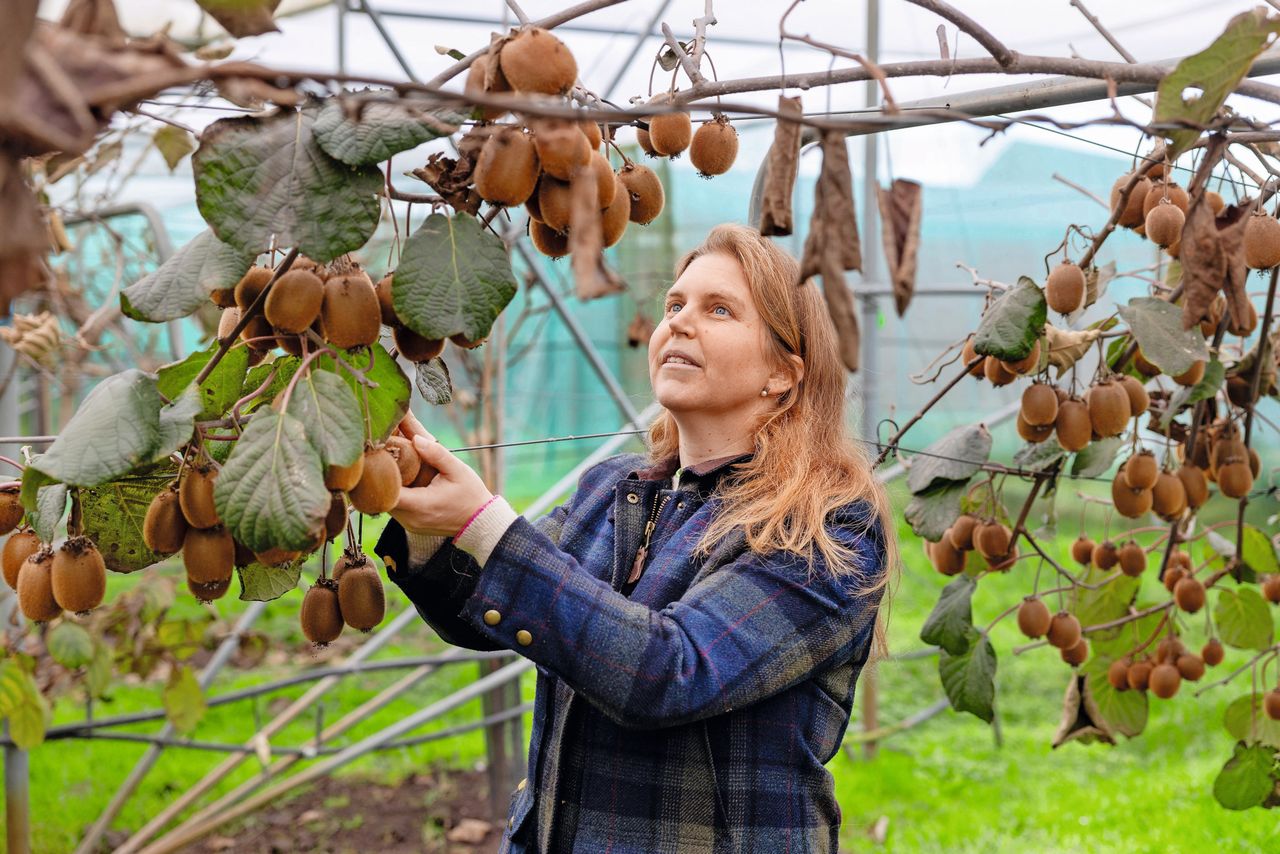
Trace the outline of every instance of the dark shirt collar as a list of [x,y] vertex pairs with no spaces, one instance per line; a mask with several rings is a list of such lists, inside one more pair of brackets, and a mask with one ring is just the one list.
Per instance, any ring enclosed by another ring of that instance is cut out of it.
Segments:
[[[752,451],[709,460],[684,468],[681,475],[681,484],[697,482],[701,487],[713,487],[731,466],[749,460],[755,455]],[[670,480],[679,467],[678,456],[672,456],[649,467],[633,471],[630,475],[631,479],[650,480]]]

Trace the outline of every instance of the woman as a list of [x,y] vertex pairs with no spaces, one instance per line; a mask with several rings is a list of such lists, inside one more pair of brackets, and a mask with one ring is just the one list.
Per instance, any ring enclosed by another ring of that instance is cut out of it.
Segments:
[[823,298],[811,281],[797,287],[798,264],[751,228],[723,224],[679,263],[663,316],[649,343],[650,380],[664,412],[650,428],[650,454],[611,457],[586,471],[570,501],[534,524],[520,517],[411,418],[403,426],[424,460],[441,472],[427,487],[405,490],[377,550],[394,579],[445,641],[477,650],[511,649],[537,663],[538,675],[527,774],[511,798],[503,852],[835,852],[840,819],[831,776],[823,766],[838,750],[852,707],[854,684],[877,637],[877,610],[896,557],[888,503],[863,454],[845,435],[844,376]]

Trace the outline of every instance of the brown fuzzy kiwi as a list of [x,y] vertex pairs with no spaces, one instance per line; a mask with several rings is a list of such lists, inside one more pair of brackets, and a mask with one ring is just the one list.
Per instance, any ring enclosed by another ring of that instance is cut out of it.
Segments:
[[244,568],[249,566],[256,562],[256,558],[253,552],[248,547],[237,541],[233,540],[234,548],[233,555],[234,553],[233,561],[235,568]]
[[1060,649],[1067,649],[1073,647],[1078,643],[1082,636],[1079,620],[1073,615],[1065,611],[1060,611],[1051,618],[1046,634],[1049,644]]
[[576,61],[567,46],[551,32],[539,27],[526,27],[503,45],[499,54],[499,65],[509,85],[517,92],[562,95],[575,85],[578,74]]
[[1124,464],[1125,475],[1130,487],[1138,489],[1145,489],[1154,487],[1160,472],[1154,454],[1145,449],[1130,457]]
[[363,472],[364,457],[362,454],[353,464],[346,466],[329,465],[325,475],[325,485],[328,490],[348,491],[356,486]]
[[1041,353],[1041,348],[1040,341],[1037,339],[1033,344],[1032,348],[1028,355],[1019,360],[1003,362],[1005,369],[1017,375],[1022,376],[1034,370],[1038,365]]
[[1252,488],[1254,480],[1252,472],[1247,462],[1232,462],[1218,468],[1217,481],[1220,490],[1224,496],[1235,499],[1241,498],[1248,494]]
[[1153,498],[1152,509],[1159,516],[1168,522],[1181,517],[1188,505],[1187,494],[1181,480],[1174,474],[1167,472],[1161,472],[1158,476],[1156,483],[1152,490]]
[[307,590],[300,611],[300,625],[305,638],[318,647],[323,647],[337,639],[345,626],[340,608],[337,583],[330,579],[322,579]]
[[1095,547],[1092,553],[1092,563],[1095,568],[1106,571],[1117,565],[1119,561],[1119,549],[1112,540],[1104,540]]
[[179,502],[183,515],[190,526],[199,529],[209,529],[221,523],[214,504],[213,494],[217,471],[210,467],[192,467],[182,477],[179,488]]
[[191,595],[195,597],[197,602],[208,603],[227,595],[227,591],[231,589],[231,579],[227,578],[222,581],[210,581],[207,585],[194,581],[188,575],[187,580],[187,589],[191,591]]
[[[1163,181],[1153,181],[1143,201],[1142,213],[1144,220],[1154,210],[1164,207],[1172,207],[1180,212],[1185,217],[1189,210],[1189,195],[1186,190],[1176,183]],[[1148,227],[1148,237],[1150,237],[1150,232]]]
[[1006,554],[984,558],[989,569],[993,571],[1008,572],[1019,558],[1020,554],[1019,550],[1015,544]]
[[610,247],[618,243],[625,232],[630,219],[631,197],[626,187],[616,173],[611,172],[610,176],[614,186],[614,194],[611,202],[602,214],[601,221],[602,239],[604,247]]
[[369,631],[378,625],[385,616],[385,594],[382,582],[373,564],[366,559],[362,565],[349,567],[340,578],[338,591],[341,614],[346,624],[354,629],[365,632]]
[[1060,650],[1060,655],[1063,661],[1071,666],[1078,666],[1082,664],[1087,660],[1089,649],[1087,641],[1082,637],[1074,646]]
[[368,558],[362,553],[352,553],[345,550],[342,555],[334,564],[330,572],[330,578],[334,581],[340,583],[342,575],[349,569],[355,566],[361,566],[368,562]]
[[1132,414],[1129,408],[1129,399],[1127,394],[1119,384],[1109,381],[1105,381],[1089,388],[1086,398],[1092,430],[1102,437],[1112,437],[1123,433]]
[[23,564],[18,575],[18,583],[16,588],[20,609],[25,617],[34,622],[47,622],[60,615],[62,611],[53,594],[52,575],[53,552],[46,547],[30,555]]
[[1022,412],[1019,412],[1016,417],[1016,429],[1020,437],[1030,443],[1037,444],[1045,441],[1053,435],[1054,428],[1052,424],[1044,426],[1035,426],[1027,423]]
[[939,542],[929,544],[928,552],[934,567],[940,573],[947,576],[957,575],[964,571],[965,556],[963,552],[951,545],[948,539],[944,536]]
[[395,314],[392,296],[393,273],[389,273],[379,280],[375,287],[375,293],[378,299],[380,318],[383,325],[394,328],[402,325],[399,317]]
[[1155,665],[1150,674],[1148,684],[1151,692],[1162,699],[1169,699],[1177,693],[1181,683],[1181,676],[1178,670],[1174,665],[1167,663]]
[[1086,281],[1082,269],[1075,263],[1063,261],[1048,276],[1045,286],[1045,294],[1048,305],[1054,311],[1065,315],[1074,312],[1083,305],[1086,295]]
[[6,541],[0,556],[4,580],[11,589],[17,590],[19,572],[28,557],[40,550],[41,544],[37,535],[33,531],[26,530],[13,533]]
[[1179,608],[1189,613],[1194,613],[1200,610],[1205,604],[1205,588],[1202,582],[1192,576],[1188,575],[1178,581],[1173,591],[1175,601]]
[[1049,609],[1042,600],[1033,596],[1029,596],[1024,599],[1017,612],[1017,625],[1026,637],[1034,639],[1042,637],[1047,633],[1052,619]]
[[544,174],[538,185],[538,205],[544,225],[557,232],[566,232],[570,223],[572,192],[569,182]]
[[241,338],[253,350],[265,353],[275,348],[276,342],[273,328],[263,315],[259,314],[250,318],[241,333]]
[[567,235],[557,231],[544,223],[537,220],[531,220],[529,226],[529,233],[531,241],[536,249],[542,254],[551,258],[560,258],[569,255],[569,247]]
[[1198,508],[1208,500],[1208,484],[1203,471],[1197,466],[1190,464],[1183,464],[1174,474],[1182,483],[1188,506]]
[[[534,191],[526,201],[524,206],[527,213],[532,221],[543,222],[541,210],[539,204],[539,187],[535,187]],[[541,176],[538,183],[541,184]]]
[[210,299],[213,304],[219,308],[226,309],[236,307],[234,286],[223,288],[216,288],[210,292]]
[[1182,580],[1187,575],[1187,571],[1181,567],[1174,566],[1170,565],[1166,570],[1162,583],[1163,583],[1168,592],[1172,593],[1178,582]]
[[1254,269],[1269,269],[1280,264],[1280,222],[1272,215],[1259,211],[1249,217],[1245,225],[1243,243],[1246,265]]
[[1129,662],[1124,659],[1117,659],[1111,663],[1108,669],[1107,676],[1109,682],[1114,689],[1118,691],[1125,691],[1130,690],[1128,679]]
[[582,168],[595,180],[597,188],[597,199],[601,211],[606,210],[612,203],[618,191],[618,185],[611,165],[606,157],[597,151],[593,151],[590,159],[585,167],[581,167],[578,174],[582,174]]
[[411,486],[417,476],[421,465],[421,458],[412,442],[402,436],[392,435],[386,440],[385,447],[395,460],[399,469],[402,486]]
[[1146,215],[1145,226],[1147,237],[1153,242],[1162,247],[1168,247],[1180,238],[1185,221],[1185,214],[1172,203],[1162,203],[1157,205]]
[[657,151],[653,148],[649,132],[645,128],[637,127],[635,132],[637,143],[646,156],[653,158],[660,156]]
[[1052,426],[1056,418],[1058,409],[1058,399],[1051,386],[1044,383],[1034,383],[1025,389],[1021,399],[1021,415],[1028,425],[1036,427]]
[[422,336],[408,328],[403,326],[393,329],[393,339],[399,354],[410,361],[417,363],[426,362],[443,354],[445,339],[429,339]]
[[1204,377],[1206,366],[1206,361],[1202,359],[1196,361],[1187,371],[1171,378],[1177,383],[1185,387],[1195,386]]
[[1218,638],[1214,637],[1209,639],[1202,647],[1200,656],[1206,665],[1211,666],[1216,666],[1221,663],[1225,656],[1225,650],[1222,644]]
[[1083,566],[1091,565],[1093,552],[1096,547],[1094,541],[1082,534],[1072,543],[1071,550],[1072,558],[1078,563]]
[[1273,720],[1280,720],[1280,688],[1274,688],[1265,695],[1264,702],[1264,709],[1267,717]]
[[1134,377],[1126,374],[1120,378],[1119,383],[1129,397],[1130,411],[1135,417],[1146,413],[1150,405],[1150,397],[1142,383]]
[[[541,169],[545,174],[565,182],[569,181],[577,169],[588,164],[594,152],[587,139],[581,132],[576,122],[560,119],[540,120],[533,125],[533,139]],[[539,205],[545,204],[540,196]]]
[[505,126],[489,136],[483,146],[473,173],[474,188],[483,200],[497,205],[510,206],[523,204],[532,194],[537,186],[540,170],[538,153],[531,137],[517,126]]
[[415,488],[427,486],[439,472],[437,468],[424,461],[421,464],[418,474],[410,486]]
[[54,555],[51,564],[51,582],[54,599],[62,609],[75,613],[88,612],[102,603],[106,590],[106,571],[104,559],[92,540],[81,535],[68,539]]
[[323,302],[320,316],[322,334],[326,341],[337,348],[345,349],[373,344],[377,341],[381,330],[381,309],[372,280],[365,271],[357,270],[349,274],[333,276],[325,281]]
[[353,507],[360,512],[369,515],[375,515],[386,512],[393,508],[397,503],[401,486],[400,469],[389,451],[380,447],[364,452],[364,469],[359,481],[349,494]]
[[1148,360],[1139,348],[1135,353],[1133,359],[1133,365],[1143,376],[1149,378],[1154,377],[1162,373],[1159,367]]
[[[677,111],[650,116],[648,132],[651,146],[660,156],[677,157],[689,147],[693,133],[689,112]],[[651,105],[661,106],[671,103],[671,98],[667,95],[660,95],[650,100]]]
[[598,151],[602,144],[604,137],[600,124],[590,120],[581,120],[578,124],[583,134],[587,139],[593,151]]
[[961,359],[963,363],[967,365],[976,358],[980,359],[974,366],[969,369],[968,374],[981,379],[985,376],[984,368],[987,357],[979,357],[974,347],[973,342],[974,337],[971,333],[965,340],[962,350]]
[[1222,212],[1226,205],[1225,201],[1221,194],[1215,191],[1207,191],[1205,194],[1205,200],[1209,205],[1215,216],[1215,217]]
[[656,174],[649,168],[640,164],[628,163],[621,168],[618,173],[631,198],[631,207],[629,213],[630,221],[642,225],[650,224],[662,211],[665,204],[665,195],[661,182]]
[[973,536],[979,523],[979,519],[973,515],[961,514],[953,523],[949,530],[948,538],[954,548],[964,551],[968,551],[974,548]]
[[1228,318],[1227,332],[1232,335],[1242,337],[1249,337],[1256,330],[1259,318],[1256,308],[1249,302],[1245,302],[1243,310],[1245,317],[1241,322],[1237,322],[1233,312]]
[[725,116],[721,114],[699,126],[692,139],[689,150],[690,161],[702,177],[709,177],[726,173],[735,162],[739,146],[738,133]]
[[282,566],[293,562],[301,556],[302,551],[277,547],[273,547],[263,551],[254,553],[255,562],[268,567]]
[[224,310],[220,313],[217,332],[217,338],[220,342],[228,339],[240,320],[241,314],[239,308],[233,306]]
[[1131,539],[1118,550],[1118,560],[1120,568],[1126,576],[1137,577],[1145,570],[1147,562],[1146,554],[1143,548],[1135,541]]
[[330,542],[342,534],[346,527],[348,519],[348,505],[345,494],[340,491],[332,491],[330,506],[326,514],[324,526],[325,530],[325,539]]
[[190,528],[185,538],[182,552],[183,562],[188,576],[197,583],[205,584],[230,578],[235,564],[235,543],[230,533],[223,526],[209,529]]
[[1129,666],[1127,674],[1127,679],[1130,689],[1140,691],[1146,691],[1148,687],[1149,681],[1153,667],[1151,661],[1145,659],[1140,661],[1134,662]]
[[1182,678],[1194,682],[1199,681],[1205,673],[1205,663],[1201,657],[1193,654],[1184,652],[1176,657],[1174,663]]
[[1135,519],[1146,513],[1151,509],[1153,501],[1153,490],[1137,490],[1128,485],[1127,480],[1121,470],[1112,481],[1112,501],[1117,513],[1126,518]]
[[1012,540],[1012,530],[994,519],[981,525],[977,526],[973,534],[974,548],[985,558],[995,558],[1008,554]]
[[171,487],[163,490],[155,496],[149,505],[143,523],[143,540],[148,549],[162,555],[174,554],[180,550],[189,526],[181,509],[177,490]]
[[456,333],[449,336],[449,341],[459,347],[468,350],[474,349],[484,344],[487,338],[480,338],[472,339],[461,333]]
[[313,272],[306,270],[290,270],[281,276],[272,287],[265,300],[264,313],[267,320],[276,330],[292,334],[303,333],[319,315],[325,292],[325,283]]
[[984,362],[984,376],[995,388],[1010,384],[1017,379],[1017,375],[1008,369],[1003,362],[993,357],[987,357]]
[[1254,480],[1256,481],[1260,475],[1261,471],[1261,458],[1259,453],[1256,448],[1250,447],[1248,450],[1249,465]]
[[0,537],[14,530],[22,520],[25,511],[21,503],[19,490],[15,488],[0,491]]
[[1091,427],[1088,408],[1085,403],[1077,398],[1072,398],[1060,404],[1055,422],[1055,433],[1060,446],[1067,451],[1079,451],[1088,445],[1091,437]]
[[[489,73],[492,54],[483,54],[470,65],[464,87],[464,93],[470,94],[495,93],[506,93],[511,91],[511,87],[502,73],[499,63],[494,63],[494,72],[492,77]],[[493,121],[504,115],[507,111],[498,107],[476,107],[485,121]]]
[[260,266],[252,266],[235,286],[233,294],[235,304],[243,311],[253,304],[274,275],[274,270],[268,267]]
[[1273,604],[1280,604],[1280,574],[1271,574],[1266,576],[1262,583],[1261,588],[1262,593],[1265,599]]
[[[1138,180],[1129,195],[1125,205],[1117,220],[1118,224],[1125,227],[1132,228],[1142,224],[1144,220],[1143,204],[1151,187],[1151,181],[1144,176]],[[1129,176],[1125,175],[1118,179],[1113,186],[1110,195],[1110,207],[1113,213],[1118,210],[1121,193],[1123,188],[1129,181]]]

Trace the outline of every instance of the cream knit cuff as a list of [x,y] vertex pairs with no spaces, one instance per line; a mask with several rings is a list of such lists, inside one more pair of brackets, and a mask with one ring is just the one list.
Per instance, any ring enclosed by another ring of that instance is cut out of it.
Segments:
[[485,509],[478,514],[455,540],[455,546],[469,554],[483,567],[505,532],[519,516],[504,498],[498,496]]
[[409,566],[414,567],[419,567],[426,563],[439,549],[448,537],[442,536],[416,533],[405,529]]

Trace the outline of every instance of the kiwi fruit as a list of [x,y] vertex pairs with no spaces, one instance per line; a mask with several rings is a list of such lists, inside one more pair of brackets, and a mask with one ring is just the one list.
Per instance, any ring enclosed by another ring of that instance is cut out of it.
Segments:
[[542,222],[551,229],[557,232],[566,232],[570,224],[572,201],[571,186],[568,181],[559,179],[545,174],[538,183],[538,204]]
[[274,330],[264,316],[259,314],[250,318],[241,333],[241,338],[252,350],[264,353],[273,349],[276,345]]
[[1203,583],[1194,577],[1187,575],[1178,581],[1174,588],[1174,599],[1179,608],[1189,613],[1194,613],[1198,611],[1204,606],[1206,594]]
[[1037,339],[1033,344],[1032,348],[1028,355],[1019,360],[1009,361],[1004,361],[1003,364],[1006,370],[1017,375],[1021,376],[1033,371],[1037,367],[1041,353],[1041,348],[1040,341]]
[[989,559],[1003,556],[1008,554],[1012,540],[1012,533],[1011,529],[997,521],[993,520],[975,527],[973,535],[974,548],[984,557]]
[[232,306],[223,310],[220,314],[218,323],[217,334],[217,339],[221,342],[228,339],[240,320],[241,314],[239,307]]
[[1091,539],[1082,534],[1072,543],[1071,550],[1072,559],[1083,566],[1091,565],[1093,552],[1097,545]]
[[658,152],[653,148],[649,132],[645,128],[636,127],[636,137],[637,143],[644,153],[649,157],[655,158],[659,156]]
[[1185,223],[1185,215],[1176,205],[1167,202],[1156,205],[1146,216],[1145,221],[1146,236],[1153,242],[1162,247],[1168,247],[1180,238],[1182,229]]
[[980,359],[973,367],[968,370],[968,375],[982,379],[985,375],[985,367],[986,357],[979,358],[973,344],[974,335],[970,334],[966,339],[962,348],[961,359],[962,363],[966,365],[976,358]]
[[264,312],[266,319],[276,330],[296,335],[307,330],[319,315],[325,292],[325,283],[312,271],[290,269],[281,276],[272,287],[265,301]]
[[3,569],[3,576],[5,581],[11,589],[17,590],[19,572],[28,557],[40,550],[41,544],[37,535],[31,531],[17,531],[9,536],[4,545],[3,550],[0,554],[0,563]]
[[1130,412],[1136,417],[1146,413],[1150,405],[1150,397],[1143,384],[1133,376],[1126,374],[1119,379],[1119,383],[1129,398]]
[[46,548],[33,553],[25,560],[20,569],[16,590],[20,609],[25,617],[33,622],[48,622],[60,615],[62,611],[53,594],[52,575],[53,552]]
[[1185,647],[1177,635],[1171,634],[1161,639],[1157,646],[1157,662],[1172,661],[1180,654],[1185,651]]
[[1187,575],[1187,570],[1179,566],[1173,566],[1172,562],[1166,570],[1164,577],[1162,581],[1168,592],[1172,593],[1178,582]]
[[1073,647],[1060,649],[1060,655],[1063,661],[1071,666],[1078,666],[1082,664],[1087,660],[1089,648],[1086,640],[1082,637]]
[[263,551],[254,553],[255,561],[263,566],[272,567],[286,565],[298,559],[301,555],[302,551],[273,547]]
[[419,472],[410,486],[414,488],[424,487],[428,485],[439,472],[434,466],[422,460],[420,467]]
[[491,204],[510,206],[523,204],[535,190],[540,172],[539,157],[532,138],[517,126],[504,126],[490,136],[483,146],[473,174],[474,186],[480,197]]
[[344,627],[339,601],[337,583],[329,579],[321,578],[310,588],[304,596],[300,612],[300,623],[304,636],[317,647],[325,646],[338,638]]
[[1221,663],[1225,655],[1225,650],[1222,644],[1218,638],[1214,637],[1208,640],[1202,647],[1200,656],[1204,663],[1209,666],[1216,666]]
[[242,312],[252,306],[271,279],[275,272],[272,268],[261,266],[252,266],[234,287],[233,295],[235,304]]
[[1236,499],[1242,498],[1248,494],[1252,488],[1254,480],[1252,472],[1247,462],[1232,462],[1218,468],[1217,481],[1220,490],[1224,496]]
[[243,568],[251,565],[256,562],[256,557],[253,552],[248,547],[233,539],[234,549],[234,554],[233,563],[236,568]]
[[1267,717],[1273,720],[1280,720],[1280,688],[1270,690],[1265,696],[1264,701],[1264,709]]
[[1265,579],[1262,584],[1261,588],[1264,598],[1273,604],[1280,604],[1280,574],[1270,574]]
[[385,447],[395,460],[400,472],[401,484],[407,487],[411,485],[417,477],[421,464],[421,458],[412,442],[402,436],[392,435],[386,440]]
[[583,134],[587,139],[590,146],[594,151],[598,151],[604,141],[604,136],[600,124],[590,120],[581,120],[578,124]]
[[1060,649],[1068,649],[1075,646],[1082,638],[1081,626],[1078,619],[1073,615],[1065,611],[1060,611],[1051,618],[1046,634],[1049,644]]
[[1174,664],[1183,679],[1194,682],[1199,681],[1205,673],[1205,663],[1201,657],[1190,653],[1183,652],[1175,658]]
[[362,454],[355,462],[347,466],[329,465],[326,471],[325,478],[325,487],[332,491],[348,491],[355,487],[363,472],[364,458]]
[[1077,398],[1073,397],[1059,404],[1054,426],[1057,440],[1063,449],[1070,452],[1079,451],[1088,445],[1091,438],[1091,426],[1088,408],[1085,403]]
[[187,522],[192,528],[203,529],[213,528],[221,523],[214,504],[213,494],[217,471],[210,467],[194,467],[188,469],[181,479],[178,493],[180,507]]
[[330,576],[333,581],[340,583],[342,575],[351,567],[365,564],[369,559],[361,553],[354,553],[344,551],[342,555],[334,564],[330,572]]
[[1146,513],[1151,509],[1153,501],[1153,493],[1151,489],[1142,490],[1131,488],[1122,470],[1112,481],[1112,501],[1117,513],[1126,518],[1135,519]]
[[1058,399],[1051,386],[1043,383],[1034,383],[1025,389],[1021,399],[1021,407],[1020,414],[1027,424],[1034,427],[1052,426],[1056,420],[1058,409]]
[[442,355],[444,348],[444,339],[429,339],[422,336],[407,327],[402,326],[393,329],[393,339],[399,354],[410,361],[417,363],[425,362]]
[[401,325],[399,317],[395,314],[392,295],[392,286],[394,278],[394,273],[386,273],[375,286],[375,293],[378,299],[381,322],[387,327],[395,328]]
[[398,503],[401,481],[400,469],[391,453],[382,447],[365,451],[364,456],[363,471],[357,484],[348,492],[353,508],[368,515],[375,515],[389,511]]
[[652,222],[662,211],[665,204],[665,196],[661,182],[655,173],[647,167],[639,164],[628,163],[620,169],[618,173],[631,198],[631,205],[629,213],[630,221],[642,225]]
[[[533,141],[540,166],[544,174],[568,183],[578,168],[588,165],[594,152],[588,141],[575,122],[561,119],[544,119],[533,124]],[[546,206],[540,195],[539,206]]]
[[928,553],[935,569],[941,574],[948,576],[957,575],[964,571],[965,556],[963,552],[951,545],[945,534],[943,539],[936,543],[928,544]]
[[1131,539],[1118,550],[1118,559],[1120,568],[1125,575],[1131,577],[1137,577],[1145,570],[1147,563],[1146,554],[1143,548],[1135,541]]
[[337,348],[345,349],[374,344],[380,335],[381,309],[372,280],[365,271],[357,270],[346,275],[331,276],[324,283],[324,294],[320,317],[322,334],[326,341]]
[[1173,664],[1163,663],[1155,666],[1151,671],[1148,682],[1150,691],[1158,697],[1167,700],[1176,694],[1180,686],[1181,676],[1178,670]]
[[1146,197],[1152,185],[1151,181],[1144,176],[1137,181],[1130,193],[1122,210],[1119,207],[1120,199],[1123,188],[1128,184],[1130,177],[1126,175],[1118,179],[1113,185],[1110,196],[1110,207],[1114,216],[1119,209],[1119,214],[1116,219],[1118,224],[1125,227],[1132,228],[1143,224],[1145,215],[1143,208]]
[[551,258],[560,258],[569,255],[568,236],[557,231],[543,222],[531,218],[529,225],[529,236],[535,248],[542,254]]
[[[1189,195],[1186,190],[1176,183],[1156,180],[1150,186],[1143,200],[1142,215],[1144,219],[1144,226],[1151,211],[1163,208],[1172,207],[1185,217],[1189,210]],[[1147,229],[1147,236],[1151,238],[1149,225]]]
[[1259,211],[1249,217],[1244,229],[1243,246],[1247,266],[1254,269],[1269,269],[1280,264],[1280,224],[1273,215]]
[[1017,432],[1021,438],[1028,442],[1037,444],[1046,441],[1053,433],[1054,428],[1052,424],[1045,426],[1034,426],[1027,423],[1023,414],[1019,412],[1015,420]]
[[1200,331],[1207,340],[1212,338],[1226,310],[1226,300],[1220,292],[1210,303],[1207,312],[1200,322]]
[[324,540],[329,541],[336,539],[345,530],[348,518],[348,506],[345,494],[340,491],[331,491],[331,500],[324,522]]
[[24,511],[17,488],[0,491],[0,537],[14,530],[23,519]]
[[651,116],[649,120],[649,135],[652,148],[661,156],[677,157],[690,146],[693,133],[689,112],[678,111]]
[[610,178],[614,185],[614,193],[611,201],[607,208],[603,211],[601,219],[601,226],[603,246],[607,248],[617,244],[624,234],[630,219],[631,200],[629,192],[616,173],[610,172]]
[[576,61],[567,46],[548,30],[538,27],[526,27],[503,45],[498,55],[499,67],[508,84],[517,92],[562,95],[575,85],[578,74]]
[[1102,437],[1113,437],[1123,433],[1131,416],[1128,395],[1119,384],[1109,381],[1105,381],[1091,387],[1086,394],[1086,400],[1092,430]]
[[1234,314],[1230,315],[1228,319],[1227,332],[1232,335],[1244,338],[1249,337],[1256,329],[1258,322],[1258,312],[1251,302],[1245,302],[1243,309],[1245,316],[1242,322],[1236,322]]
[[702,177],[709,177],[726,173],[735,162],[739,146],[738,133],[725,116],[721,114],[702,124],[693,135],[689,150],[690,161]]
[[1000,387],[1011,383],[1017,379],[1017,375],[1008,369],[1003,362],[993,357],[989,357],[984,360],[984,375],[993,386]]
[[197,600],[202,603],[208,603],[223,597],[230,588],[231,578],[220,581],[205,583],[198,583],[187,577],[186,581],[188,589]]
[[964,551],[968,551],[974,548],[973,536],[979,522],[977,517],[967,514],[961,514],[953,523],[949,531],[948,539],[955,548]]
[[1130,487],[1138,489],[1151,488],[1155,486],[1159,473],[1159,467],[1153,454],[1147,450],[1143,450],[1128,459],[1124,466],[1125,475]]
[[1156,514],[1168,522],[1181,517],[1188,505],[1187,494],[1181,480],[1174,474],[1167,472],[1161,472],[1152,491],[1153,497],[1152,508]]
[[234,286],[222,288],[221,287],[210,290],[210,301],[219,308],[226,309],[236,307]]
[[1184,464],[1175,471],[1175,475],[1182,483],[1187,504],[1193,508],[1199,508],[1208,500],[1208,483],[1203,471],[1198,467],[1192,464]]
[[[470,65],[464,87],[465,94],[499,93],[511,92],[511,87],[502,73],[499,63],[492,63],[494,73],[490,76],[492,54],[483,54]],[[506,109],[495,107],[477,107],[483,120],[494,121],[506,113]]]
[[344,621],[351,628],[366,632],[377,626],[385,616],[385,595],[382,582],[373,564],[366,558],[363,564],[350,566],[342,575],[339,581],[338,593],[341,613]]
[[1147,690],[1149,681],[1153,667],[1152,663],[1148,660],[1143,660],[1132,663],[1129,667],[1127,674],[1127,679],[1130,689],[1139,691],[1143,691]]
[[1133,364],[1136,370],[1145,377],[1150,378],[1157,376],[1161,373],[1160,368],[1148,360],[1139,348],[1135,353],[1133,359]]
[[223,526],[209,529],[192,528],[187,532],[184,542],[182,552],[183,561],[188,577],[197,584],[205,584],[230,579],[235,563],[235,543],[230,533]]
[[50,569],[52,590],[55,601],[62,609],[75,613],[88,612],[102,603],[106,590],[106,571],[104,559],[94,543],[87,537],[78,536],[69,538],[53,556]]
[[1020,557],[1019,550],[1016,545],[1011,547],[1007,553],[990,557],[983,557],[988,567],[992,571],[1008,572]]
[[1100,570],[1110,570],[1119,563],[1119,549],[1112,540],[1104,540],[1093,549],[1091,558],[1093,566]]
[[1195,386],[1204,377],[1206,366],[1206,361],[1202,359],[1195,361],[1191,367],[1183,373],[1172,377],[1173,381],[1185,387]]
[[1131,689],[1128,680],[1129,663],[1123,659],[1117,659],[1111,663],[1108,669],[1107,676],[1109,682],[1116,691],[1125,691]]
[[1019,628],[1027,638],[1036,639],[1042,637],[1048,632],[1052,617],[1047,606],[1041,599],[1032,596],[1024,599],[1017,612],[1017,621]]

